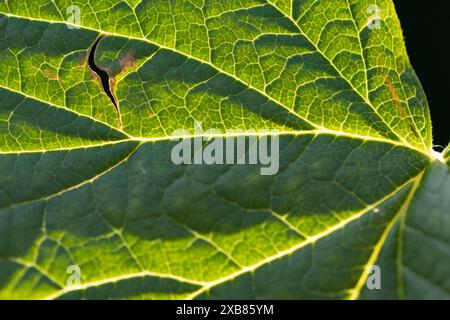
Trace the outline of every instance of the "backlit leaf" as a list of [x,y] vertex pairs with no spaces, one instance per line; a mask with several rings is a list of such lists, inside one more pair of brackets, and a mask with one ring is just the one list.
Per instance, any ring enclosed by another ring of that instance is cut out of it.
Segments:
[[[201,299],[205,298],[248,299],[363,299],[450,298],[450,181],[448,148],[440,160],[432,151],[431,124],[426,97],[409,61],[392,0],[178,0],[88,0],[2,0],[0,10],[0,299],[135,299]],[[193,125],[200,122],[203,130],[215,129],[221,131],[208,137],[279,137],[279,172],[274,175],[261,175],[260,166],[249,164],[205,165],[177,165],[171,161],[174,130],[186,128],[188,140],[197,136]],[[103,34],[95,53],[95,63],[109,74],[112,91],[120,109],[122,128],[112,103],[86,62],[92,45]],[[371,288],[368,284],[374,264],[381,272],[381,288]],[[78,282],[73,282],[76,270],[80,271]]]

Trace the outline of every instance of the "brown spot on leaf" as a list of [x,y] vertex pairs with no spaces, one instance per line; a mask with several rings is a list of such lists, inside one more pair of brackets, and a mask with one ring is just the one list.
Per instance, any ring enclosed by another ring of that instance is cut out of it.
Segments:
[[[109,76],[108,80],[109,87],[111,92],[115,92],[115,88],[116,82],[114,77],[110,76]],[[108,75],[110,75],[109,71],[108,74]]]
[[33,66],[34,69],[37,70],[48,78],[55,80],[61,81],[62,83],[62,79],[56,74],[50,71],[44,69],[40,69]]
[[152,109],[150,105],[149,106],[148,110],[147,108],[147,113],[150,118],[153,118],[151,117],[155,116],[155,114]]
[[385,78],[385,83],[389,92],[390,97],[396,107],[402,118],[403,118],[407,117],[406,110],[405,112],[404,108],[401,103],[400,99],[398,95],[397,90],[392,82],[387,75]]
[[385,83],[389,92],[390,97],[394,104],[402,119],[406,120],[408,124],[409,128],[418,139],[419,135],[411,119],[408,115],[398,95],[397,90],[392,82],[387,75],[385,78]]
[[126,54],[119,57],[120,71],[120,73],[127,69],[128,68],[137,66],[136,65],[136,60],[133,51],[129,50]]
[[81,56],[76,63],[76,66],[79,68],[86,66],[87,66],[87,61],[85,56]]

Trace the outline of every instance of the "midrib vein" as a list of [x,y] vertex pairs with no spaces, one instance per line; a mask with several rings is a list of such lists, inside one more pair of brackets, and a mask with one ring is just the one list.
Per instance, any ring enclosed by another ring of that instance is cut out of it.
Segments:
[[[112,171],[128,160],[129,157],[144,143],[152,143],[174,141],[182,139],[209,138],[209,139],[218,138],[231,138],[255,136],[259,137],[266,136],[312,136],[315,138],[321,135],[334,135],[333,133],[320,131],[287,131],[285,132],[261,132],[263,133],[252,132],[236,134],[207,134],[184,136],[171,136],[156,138],[136,138],[120,140],[101,144],[95,144],[87,146],[82,146],[78,148],[74,148],[50,150],[42,150],[22,152],[8,152],[4,153],[0,152],[0,156],[9,154],[40,153],[71,151],[82,149],[97,148],[118,144],[135,142],[137,144],[126,157],[112,166],[94,176],[75,185],[46,196],[27,200],[18,203],[14,203],[0,208],[0,212],[9,209],[14,208],[18,206],[31,204],[40,201],[49,200],[64,193],[77,189],[87,184],[93,182],[100,177]],[[388,140],[365,139],[362,137],[343,134],[339,134],[338,136],[367,141],[392,144],[397,147],[408,148],[400,143],[396,144],[392,141]],[[415,151],[420,152],[420,150]]]
[[[393,140],[371,136],[365,136],[342,131],[331,130],[326,128],[314,129],[310,130],[274,131],[267,133],[263,132],[259,133],[249,132],[244,132],[238,135],[234,134],[224,134],[220,135],[214,134],[207,134],[184,136],[168,136],[146,137],[139,137],[133,136],[124,131],[110,125],[109,124],[83,114],[78,113],[73,110],[53,104],[51,103],[4,86],[0,85],[0,88],[16,93],[25,97],[48,105],[48,106],[61,109],[105,126],[118,133],[124,135],[125,139],[112,141],[105,141],[105,143],[94,143],[91,145],[80,145],[79,148],[97,147],[108,144],[127,141],[150,142],[164,141],[166,140],[187,138],[204,137],[228,137],[257,135],[258,136],[287,134],[298,135],[307,133],[312,134],[328,134],[343,137],[347,137],[369,141],[381,142],[414,150],[424,155],[433,159],[430,155],[422,150],[411,145],[406,145],[400,142]],[[34,150],[16,151],[12,151],[2,152],[0,149],[0,155],[5,154],[14,154],[29,153],[70,150],[75,149],[79,147],[73,147],[69,148],[39,149]]]

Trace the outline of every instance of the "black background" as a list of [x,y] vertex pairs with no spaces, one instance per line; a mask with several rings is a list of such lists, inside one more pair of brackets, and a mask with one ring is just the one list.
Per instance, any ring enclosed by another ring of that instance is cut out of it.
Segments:
[[[449,125],[450,115],[450,66],[450,0],[394,0],[398,15],[402,26],[408,52],[412,64],[423,86],[429,102],[433,127],[433,142],[435,145],[446,146],[450,141],[450,134]],[[436,151],[440,151],[443,149],[437,146]]]

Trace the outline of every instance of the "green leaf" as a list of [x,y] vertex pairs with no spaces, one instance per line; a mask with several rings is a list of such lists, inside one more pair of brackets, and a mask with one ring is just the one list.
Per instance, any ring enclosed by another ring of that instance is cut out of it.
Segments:
[[443,154],[443,158],[447,163],[448,166],[450,163],[450,145],[444,150]]
[[[410,64],[392,0],[377,1],[376,20],[371,0],[326,1],[312,0],[241,0],[127,1],[12,0],[0,2],[0,290],[0,299],[86,298],[91,299],[287,298],[357,299],[450,298],[450,169],[432,153],[431,124],[426,97]],[[186,139],[195,139],[194,122],[201,122],[204,139],[218,137],[279,137],[279,172],[275,175],[261,175],[259,165],[175,165],[171,160],[174,130],[187,129]],[[85,61],[98,36],[103,35],[95,52],[95,64],[108,72],[123,124],[122,128],[113,105]],[[381,289],[368,289],[373,264],[381,269]],[[75,4],[81,12],[80,25],[67,21]],[[206,134],[208,129],[218,129],[221,133]],[[442,158],[449,163],[448,148]],[[71,282],[79,270],[79,282]]]

